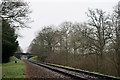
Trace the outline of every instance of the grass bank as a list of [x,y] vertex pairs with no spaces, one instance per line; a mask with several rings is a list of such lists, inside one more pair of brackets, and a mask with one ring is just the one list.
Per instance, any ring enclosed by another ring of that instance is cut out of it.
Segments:
[[2,76],[2,64],[0,64],[0,80],[1,80]]
[[38,59],[38,57],[36,56],[31,57],[29,60],[32,61],[37,61]]
[[[26,78],[25,73],[25,63],[22,61],[13,56],[12,58],[11,56],[10,62],[2,64],[2,78]],[[16,64],[15,61],[18,61]]]

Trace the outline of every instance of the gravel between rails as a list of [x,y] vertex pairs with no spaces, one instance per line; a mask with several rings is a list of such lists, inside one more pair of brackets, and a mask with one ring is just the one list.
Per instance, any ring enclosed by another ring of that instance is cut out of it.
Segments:
[[[69,75],[71,78],[68,79],[71,80],[78,78],[76,79],[82,80],[80,79],[85,80],[119,80],[119,79],[111,77],[99,75],[93,74],[91,72],[91,74],[87,72],[79,71],[77,71],[65,68],[55,66],[41,63],[29,61],[32,63],[46,68],[49,70],[52,70],[53,73],[54,71],[59,73],[63,73],[60,75],[64,74],[62,75]],[[64,77],[64,79],[65,79],[65,78]],[[66,77],[66,79],[67,79],[67,78]]]
[[69,80],[73,79],[65,75],[63,75],[61,74],[50,70],[35,64],[31,63],[27,61],[25,61],[26,65],[26,74],[27,78],[31,78],[29,79],[34,78],[43,78],[48,79],[46,78],[53,79],[65,79]]
[[[87,75],[83,73],[72,71],[61,68],[49,65],[41,64],[40,65],[48,66],[46,67],[51,67],[53,69],[64,72],[70,74],[81,77],[82,78],[83,76],[84,80],[102,80],[97,77],[88,75]],[[104,80],[109,80],[107,79],[101,79]],[[39,64],[39,63],[38,62],[38,64]]]

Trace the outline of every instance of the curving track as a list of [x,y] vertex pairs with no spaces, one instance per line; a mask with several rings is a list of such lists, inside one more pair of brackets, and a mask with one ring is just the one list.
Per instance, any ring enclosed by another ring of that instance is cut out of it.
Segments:
[[32,63],[46,68],[56,72],[61,73],[70,77],[73,79],[87,80],[120,80],[119,78],[109,76],[97,74],[92,73],[78,70],[67,68],[54,65],[49,64],[45,64],[31,61],[28,61]]

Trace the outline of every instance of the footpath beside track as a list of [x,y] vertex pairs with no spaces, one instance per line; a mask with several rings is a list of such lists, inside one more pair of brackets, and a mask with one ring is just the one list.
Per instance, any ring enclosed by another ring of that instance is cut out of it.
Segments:
[[85,80],[120,80],[120,78],[109,76],[105,75],[97,74],[92,73],[79,70],[77,70],[69,68],[58,66],[50,64],[45,63],[47,64],[37,62],[29,61],[30,62],[34,64],[38,65],[51,70],[62,74],[68,76],[72,78],[70,79],[74,79]]

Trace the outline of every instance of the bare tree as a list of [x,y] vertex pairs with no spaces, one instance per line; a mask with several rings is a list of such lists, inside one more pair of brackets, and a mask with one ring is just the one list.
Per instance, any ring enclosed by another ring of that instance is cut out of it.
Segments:
[[66,65],[68,62],[68,56],[67,56],[69,52],[70,54],[70,50],[69,37],[71,32],[72,24],[71,22],[64,22],[59,26],[61,27],[60,32],[61,30],[62,40],[62,46],[64,49],[64,51],[63,51],[66,55]]
[[23,27],[21,28],[28,27],[24,24],[29,21],[30,17],[29,16],[30,11],[31,12],[29,8],[28,3],[24,2],[20,0],[2,0],[2,3],[0,5],[0,10],[1,8],[0,13],[0,18],[2,18],[2,20],[5,20],[9,22],[10,25],[11,23],[11,27],[16,27],[14,28]]
[[61,31],[60,29],[62,37],[64,41],[64,44],[65,52],[68,53],[69,46],[68,48],[69,44],[69,40],[68,39],[71,31],[72,23],[70,22],[64,22],[60,25],[61,29]]
[[104,14],[106,13],[101,10],[97,9],[95,11],[93,10],[89,10],[89,14],[87,14],[90,19],[88,25],[89,23],[89,27],[88,27],[90,32],[91,32],[89,36],[87,36],[91,42],[95,47],[94,48],[96,52],[97,50],[96,54],[97,53],[102,55],[105,51],[105,48],[108,41],[110,37],[111,33],[109,31],[109,25],[107,23],[109,19],[108,15]]
[[32,44],[30,46],[32,47],[29,47],[29,51],[33,52],[31,53],[38,55],[41,59],[42,57],[43,62],[45,59],[46,57],[47,59],[47,57],[52,55],[54,52],[59,50],[58,47],[59,49],[60,40],[60,36],[62,36],[58,34],[60,34],[60,31],[53,29],[53,26],[47,26],[45,27],[39,32],[37,37],[33,40]]
[[112,23],[111,23],[113,30],[113,35],[111,39],[112,41],[114,51],[115,50],[117,62],[116,61],[117,67],[116,65],[117,69],[118,75],[120,75],[120,41],[119,43],[120,39],[120,2],[118,2],[118,4],[115,8],[114,13],[113,13],[111,18],[112,22],[111,20]]

